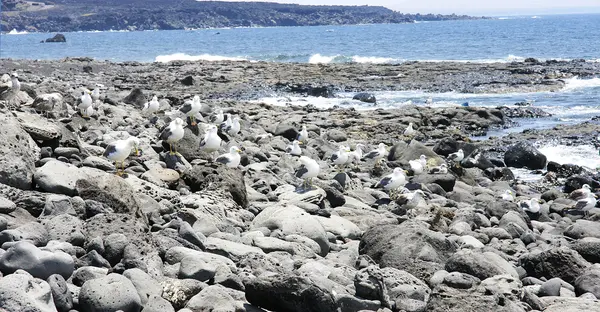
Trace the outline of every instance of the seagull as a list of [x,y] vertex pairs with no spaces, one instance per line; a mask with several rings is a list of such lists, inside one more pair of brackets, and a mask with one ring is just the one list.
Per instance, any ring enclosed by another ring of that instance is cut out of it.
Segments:
[[429,171],[430,174],[444,174],[448,173],[448,169],[447,164],[444,163],[439,166],[430,168]]
[[240,152],[242,151],[236,146],[232,146],[229,153],[227,153],[223,154],[216,158],[216,162],[224,164],[229,168],[236,168],[239,166],[241,159]]
[[461,149],[458,150],[458,151],[449,155],[448,158],[450,160],[459,163],[457,162],[461,162],[464,158],[464,151]]
[[510,190],[506,190],[505,192],[501,194],[501,199],[506,201],[513,202],[514,200],[513,192]]
[[85,118],[89,117],[89,115],[87,115],[88,109],[88,108],[92,106],[93,102],[91,96],[90,97],[91,92],[88,90],[84,91],[82,91],[82,96],[80,97],[81,103],[77,106],[80,110],[81,115]]
[[220,124],[225,121],[225,117],[222,110],[220,108],[215,115],[214,113],[210,118],[210,122],[214,124]]
[[539,216],[539,212],[541,208],[539,204],[539,200],[536,198],[532,198],[529,200],[522,201],[518,204],[521,208],[530,218],[535,219]]
[[351,162],[357,164],[359,163],[363,156],[363,151],[361,150],[365,147],[363,144],[359,143],[357,144],[356,145],[355,150],[349,153],[349,162]]
[[98,101],[100,98],[100,92],[99,87],[97,84],[96,86],[93,91],[92,90],[91,96],[94,101]]
[[[118,140],[113,143],[109,144],[104,151],[103,156],[112,161],[115,162],[115,166],[117,167],[117,175],[121,175],[124,171],[124,161],[131,153],[132,149],[136,149],[135,150],[136,157],[139,153],[139,149],[140,141],[137,137],[132,136],[123,140]],[[119,172],[119,162],[121,165],[121,172]]]
[[229,134],[232,135],[238,134],[241,128],[240,122],[238,116],[232,118],[230,114],[227,114],[227,118],[224,122],[220,124],[220,130]]
[[395,200],[398,205],[405,206],[406,209],[414,209],[419,203],[421,199],[425,197],[425,193],[421,190],[417,190],[413,192],[404,192],[398,196],[399,197]]
[[426,98],[425,104],[429,105],[433,103],[433,100],[430,96],[427,100]]
[[191,123],[192,127],[197,125],[195,118],[196,114],[200,112],[202,106],[200,101],[200,97],[196,94],[190,102],[190,100],[186,101],[180,109],[181,112],[185,114],[190,118]]
[[291,155],[294,156],[301,156],[302,152],[301,148],[300,147],[299,142],[298,140],[294,140],[291,144],[286,147],[286,153]]
[[318,163],[314,160],[306,156],[300,156],[299,160],[302,164],[299,169],[295,173],[296,177],[304,180],[303,186],[310,185],[312,186],[312,179],[318,176],[320,169]]
[[11,88],[14,93],[15,91],[15,94],[20,91],[21,87],[21,84],[18,78],[18,74],[17,72],[13,72],[11,75]]
[[574,191],[569,194],[569,198],[575,200],[577,200],[585,198],[591,194],[591,189],[590,185],[586,184],[584,184],[581,188]]
[[381,160],[387,155],[386,146],[384,143],[380,143],[377,148],[371,151],[362,158],[367,159],[375,159],[375,166],[379,166]]
[[588,215],[589,211],[595,207],[597,203],[597,197],[596,195],[592,193],[588,193],[585,197],[582,197],[578,199],[574,207],[565,210],[565,212],[583,212],[584,216]]
[[170,154],[172,155],[177,154],[172,145],[180,140],[184,137],[184,129],[183,125],[184,123],[181,118],[176,118],[175,120],[171,121],[167,127],[163,130],[159,136],[160,140],[166,141],[169,145],[170,149]]
[[407,182],[404,170],[398,167],[393,170],[393,172],[386,176],[379,181],[375,186],[377,188],[382,188],[386,190],[390,191],[390,196],[392,196],[392,192],[397,189],[404,186]]
[[202,149],[209,153],[212,153],[216,151],[220,148],[222,140],[219,136],[217,127],[213,125],[209,125],[209,127],[203,139],[200,143],[200,149]]
[[411,121],[405,130],[403,134],[405,135],[403,136],[414,136],[416,132],[413,128],[413,124]]
[[309,135],[308,137],[308,132],[306,128],[306,125],[302,125],[302,130],[299,132],[297,140],[302,144],[306,144],[308,141]]
[[421,155],[419,159],[409,161],[409,164],[414,174],[420,174],[424,172],[426,168],[427,163],[427,159],[425,155]]
[[153,115],[159,110],[160,104],[156,95],[154,95],[151,101],[145,103],[143,108],[142,111],[144,114]]
[[336,166],[340,166],[344,165],[348,162],[349,158],[348,152],[350,151],[349,148],[343,145],[340,145],[338,151],[333,154],[330,158],[331,163]]
[[19,105],[18,101],[17,96],[21,88],[21,84],[18,79],[18,75],[15,71],[10,76],[11,81],[10,88],[7,83],[4,86],[0,87],[0,99],[2,99],[6,100],[10,102],[15,102],[16,105]]

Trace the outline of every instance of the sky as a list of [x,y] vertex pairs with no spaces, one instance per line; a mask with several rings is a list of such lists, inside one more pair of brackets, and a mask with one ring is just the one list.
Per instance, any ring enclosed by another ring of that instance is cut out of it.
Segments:
[[454,13],[459,14],[482,15],[512,15],[535,14],[561,14],[584,13],[600,13],[600,0],[484,0],[261,0],[261,1],[304,4],[323,5],[380,5],[404,13],[434,13],[447,14]]

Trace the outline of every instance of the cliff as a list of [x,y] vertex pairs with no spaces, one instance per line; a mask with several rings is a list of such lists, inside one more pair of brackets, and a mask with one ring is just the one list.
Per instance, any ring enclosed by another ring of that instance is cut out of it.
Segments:
[[404,14],[379,6],[312,6],[258,2],[235,2],[176,0],[108,0],[100,2],[89,0],[60,0],[40,2],[26,2],[19,0],[3,1],[2,8],[1,31],[9,31],[13,29],[43,32],[86,31],[95,30],[147,30],[158,29],[162,30],[194,28],[238,27],[304,26],[391,23],[407,23],[417,21],[433,21],[463,19],[473,19],[478,17],[453,15],[415,14]]

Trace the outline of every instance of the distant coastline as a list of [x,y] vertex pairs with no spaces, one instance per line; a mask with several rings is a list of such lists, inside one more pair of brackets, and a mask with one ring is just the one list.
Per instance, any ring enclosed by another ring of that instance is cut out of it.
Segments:
[[2,9],[0,27],[1,32],[66,32],[89,31],[125,31],[196,29],[234,27],[306,26],[411,23],[425,21],[486,19],[490,17],[477,17],[464,15],[420,14],[405,14],[380,6],[317,6],[256,2],[245,2],[150,0],[108,0],[101,3],[90,0],[73,1],[69,0],[59,0],[34,2],[18,0],[2,1]]

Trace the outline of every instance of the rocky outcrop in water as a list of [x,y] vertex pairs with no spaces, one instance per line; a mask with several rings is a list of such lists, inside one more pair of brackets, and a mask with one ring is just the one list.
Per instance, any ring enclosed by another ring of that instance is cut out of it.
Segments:
[[[511,124],[501,108],[471,107],[432,107],[408,105],[399,109],[356,110],[339,107],[325,110],[310,106],[272,106],[249,100],[276,89],[273,73],[286,71],[284,85],[305,85],[320,68],[307,64],[214,63],[118,64],[82,59],[54,61],[2,60],[1,67],[19,72],[22,85],[35,92],[35,98],[22,91],[17,108],[0,100],[0,162],[3,178],[0,182],[0,306],[11,311],[316,311],[464,311],[467,306],[474,311],[597,311],[600,209],[594,207],[584,215],[569,212],[577,203],[567,193],[586,182],[597,192],[600,179],[587,169],[549,163],[543,180],[533,183],[520,181],[504,163],[506,153],[516,151],[537,161],[536,143],[590,144],[600,129],[595,122],[524,132],[482,141],[470,141],[469,134]],[[240,167],[228,169],[198,148],[209,117],[217,108],[241,117],[243,127],[238,135],[225,135],[221,152],[234,145],[244,149]],[[175,156],[157,139],[161,128],[174,117],[184,117],[179,106],[196,93],[203,99],[201,126],[186,126]],[[378,167],[366,160],[339,170],[328,161],[340,145],[374,147],[384,142],[391,151]],[[296,138],[303,124],[310,135],[301,153],[317,161],[322,171],[306,189],[294,175],[297,159],[284,153],[287,145]],[[140,154],[133,154],[124,162],[125,175],[115,176],[115,166],[102,155],[109,142],[133,135],[140,139]],[[334,89],[344,90],[351,85],[368,92],[381,90],[369,82],[357,83],[363,65],[331,65],[327,79]],[[410,200],[375,187],[381,177],[397,167],[409,171],[407,189],[416,192]],[[81,89],[102,83],[104,87],[91,117],[83,119],[75,110]],[[149,94],[157,94],[162,112],[153,117],[143,115],[139,104]],[[428,170],[447,163],[448,173],[416,172],[408,162],[426,154]],[[469,86],[477,81],[451,81],[440,87],[420,74],[410,79],[432,89],[458,84]],[[540,199],[540,210],[534,214],[522,210],[518,202]],[[407,72],[421,68],[445,68],[445,64],[411,64],[398,66]],[[481,75],[493,76],[507,64],[484,64]],[[458,77],[474,70],[475,65],[465,64],[461,71],[451,70]],[[453,162],[447,156],[462,148],[464,160]],[[382,73],[397,66],[372,65],[371,71]],[[194,76],[195,85],[180,84],[180,77]],[[404,136],[404,130],[412,121],[416,133]],[[587,65],[567,62],[556,65],[567,71],[570,64]]]
[[46,39],[44,42],[66,42],[66,39],[64,35],[62,34],[56,34],[54,37]]

